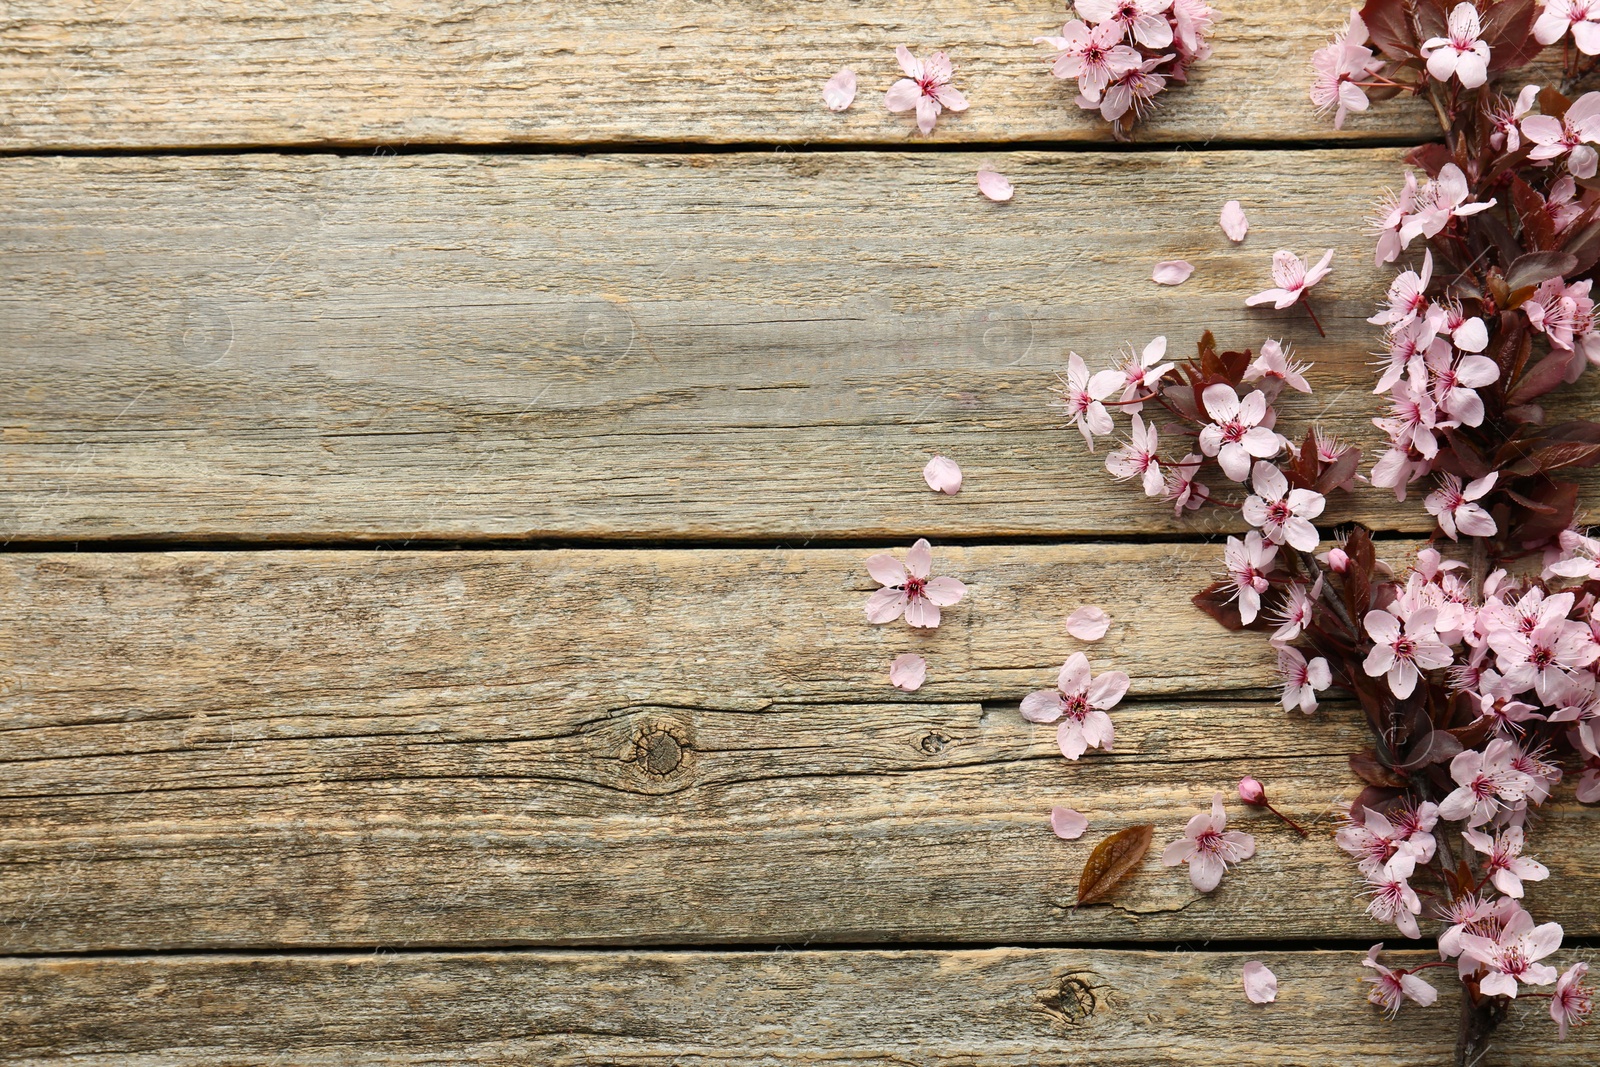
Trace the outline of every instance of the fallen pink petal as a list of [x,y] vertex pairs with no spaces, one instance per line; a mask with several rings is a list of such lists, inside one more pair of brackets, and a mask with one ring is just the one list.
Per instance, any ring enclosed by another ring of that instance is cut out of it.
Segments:
[[857,79],[854,71],[849,68],[843,68],[825,83],[823,90],[823,99],[828,108],[835,112],[841,112],[849,108],[853,102],[857,91]]
[[889,675],[891,685],[906,691],[915,691],[923,685],[926,677],[926,660],[917,654],[907,653],[896,658],[891,665]]
[[1249,961],[1243,965],[1242,977],[1245,994],[1248,1000],[1256,1004],[1265,1004],[1275,1002],[1278,986],[1277,980],[1272,971],[1259,961]]
[[1172,286],[1181,285],[1192,275],[1194,268],[1190,263],[1182,260],[1174,260],[1157,263],[1152,273],[1152,280],[1158,284]]
[[1239,201],[1230,199],[1223,207],[1220,216],[1220,226],[1229,240],[1236,243],[1243,241],[1249,231],[1249,223]]
[[1014,189],[1011,183],[1002,175],[986,167],[980,169],[977,173],[977,182],[980,192],[991,201],[1000,202],[1008,201],[1012,198]]
[[1088,826],[1087,817],[1072,809],[1058,806],[1051,809],[1051,827],[1056,836],[1065,840],[1074,840],[1082,836]]
[[1111,620],[1109,615],[1099,607],[1090,605],[1078,608],[1067,619],[1066,630],[1073,637],[1083,641],[1091,642],[1100,640],[1107,631]]
[[923,476],[928,487],[934,491],[948,495],[955,495],[962,488],[963,476],[960,467],[952,460],[941,455],[936,455],[926,465],[923,470]]

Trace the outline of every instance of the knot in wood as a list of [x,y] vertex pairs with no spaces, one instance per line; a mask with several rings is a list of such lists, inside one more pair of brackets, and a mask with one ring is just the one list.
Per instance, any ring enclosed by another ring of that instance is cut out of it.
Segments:
[[635,739],[635,761],[648,775],[665,778],[678,770],[684,761],[684,743],[665,724],[653,723],[646,725]]
[[1046,990],[1038,994],[1037,1001],[1039,1008],[1063,1024],[1073,1027],[1082,1026],[1094,1015],[1100,1004],[1093,979],[1098,976],[1091,973],[1069,973],[1060,977]]
[[942,752],[951,739],[936,731],[931,731],[921,738],[918,746],[923,753],[933,755]]

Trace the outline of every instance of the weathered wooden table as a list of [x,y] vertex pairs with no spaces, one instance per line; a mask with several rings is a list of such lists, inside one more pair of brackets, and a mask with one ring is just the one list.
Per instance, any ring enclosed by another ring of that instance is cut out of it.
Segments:
[[[1316,363],[1317,394],[1297,410],[1370,443],[1369,308],[1383,288],[1359,221],[1430,118],[1399,101],[1334,131],[1305,105],[1306,59],[1344,10],[1304,0],[1225,6],[1214,55],[1123,152],[1047,73],[1030,39],[1062,21],[1057,3],[711,0],[687,2],[8,0],[0,15],[0,704],[0,1058],[9,1063],[204,1064],[599,1063],[1438,1064],[1453,1043],[1456,998],[1389,1023],[1363,1001],[1359,952],[1388,933],[1362,914],[1354,871],[1326,836],[1363,728],[1348,708],[1305,719],[1277,707],[1266,645],[1219,630],[1186,602],[1217,566],[1219,519],[1196,525],[1113,487],[1046,405],[1069,346],[1097,360],[1163,332],[1185,349],[1207,324],[1237,347],[1282,335]],[[1082,858],[1102,831],[1153,821],[1159,842],[1246,772],[1323,831],[1306,842],[1234,805],[1261,851],[1206,898],[1153,860],[1105,906],[1071,908]],[[1074,650],[1061,619],[1087,601],[1117,620],[1091,658],[1134,676],[1113,754],[1069,764],[1015,709]],[[972,592],[933,634],[864,624],[865,554],[927,535]],[[1542,833],[1555,873],[1535,908],[1565,925],[1572,959],[1597,938],[1595,818],[1563,793]],[[949,50],[973,106],[926,139],[880,105],[898,43]],[[1240,306],[1278,247],[1338,251],[1320,306],[1329,330]],[[1600,1057],[1587,1031],[1563,1047],[1533,1002],[1501,1033],[1494,1064],[1576,1064]],[[1426,533],[1422,510],[1368,492],[1339,514],[1400,536]],[[917,472],[934,451],[960,459],[968,487],[955,499],[927,493]],[[1277,1005],[1248,1005],[1237,975],[1248,958],[1267,960],[1283,984]],[[886,685],[887,660],[911,648],[934,663],[929,685],[908,695]],[[862,75],[856,107],[838,116],[821,107],[820,83],[843,64]],[[1020,188],[1008,206],[980,200],[972,175],[989,160]],[[1068,845],[1045,822],[1057,802],[1090,814],[1091,836]],[[1236,250],[1215,225],[1225,199],[1245,201],[1254,231]],[[1149,284],[1154,261],[1183,257],[1200,268],[1181,289]]]

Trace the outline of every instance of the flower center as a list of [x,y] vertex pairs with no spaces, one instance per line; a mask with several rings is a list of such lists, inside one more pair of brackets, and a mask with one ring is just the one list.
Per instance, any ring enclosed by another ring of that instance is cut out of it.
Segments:
[[1064,715],[1069,718],[1080,721],[1086,716],[1090,708],[1085,694],[1077,693],[1064,696],[1063,705]]
[[1542,668],[1550,666],[1556,659],[1553,650],[1546,648],[1535,646],[1530,653],[1529,660],[1534,666]]
[[904,584],[903,588],[909,599],[916,599],[923,596],[926,583],[926,579],[908,575]]
[[1293,516],[1286,501],[1280,500],[1268,504],[1268,519],[1280,526]]
[[1393,645],[1394,656],[1398,659],[1409,660],[1414,657],[1416,650],[1416,641],[1407,635],[1401,635],[1394,640]]
[[1247,429],[1237,420],[1232,420],[1222,425],[1222,434],[1225,441],[1232,443],[1237,443],[1246,435]]
[[1220,832],[1208,829],[1200,833],[1195,840],[1197,848],[1202,852],[1213,853],[1219,851],[1222,845],[1222,836]]

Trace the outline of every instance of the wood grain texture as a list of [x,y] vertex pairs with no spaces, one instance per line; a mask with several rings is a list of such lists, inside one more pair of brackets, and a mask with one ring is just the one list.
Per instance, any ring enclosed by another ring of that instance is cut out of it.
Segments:
[[[910,1063],[946,1067],[1122,1065],[1129,1067],[1338,1067],[1373,1061],[1392,1067],[1430,1067],[1450,1061],[1460,986],[1451,978],[1440,982],[1440,1002],[1390,1021],[1365,1002],[1359,952],[1214,953],[1001,948],[975,951],[796,951],[781,947],[769,953],[547,952],[261,957],[226,956],[0,961],[0,1056],[17,1066],[112,1061],[130,1067],[288,1063],[309,1067],[529,1063],[557,1065]],[[1517,1002],[1480,1067],[1565,1067],[1600,1056],[1594,1028],[1579,1029],[1559,1044],[1544,1001],[1526,996]],[[1260,959],[1279,977],[1279,998],[1271,1005],[1250,1005],[1243,996],[1239,972],[1248,959]],[[1393,963],[1415,967],[1430,954],[1397,951]]]
[[[1358,878],[1328,838],[1334,806],[1358,789],[1344,762],[1365,731],[1354,711],[1331,708],[1310,719],[1236,692],[1271,681],[1263,641],[1223,633],[1182,601],[1210,568],[1215,546],[1004,547],[940,551],[939,569],[970,582],[971,594],[932,635],[865,625],[862,551],[340,552],[7,555],[0,558],[0,660],[6,664],[0,792],[0,950],[18,952],[303,946],[830,942],[1382,937],[1360,908]],[[1153,859],[1105,905],[1072,910],[1081,862],[1101,835],[1137,822],[1156,823],[1158,845],[1246,772],[1267,780],[1282,807],[1318,825],[1311,841],[1232,804],[1235,822],[1260,836],[1260,851],[1206,898]],[[1117,752],[1063,762],[1050,729],[1024,723],[1016,705],[1081,644],[1062,635],[1065,612],[1093,597],[1118,621],[1090,658],[1135,677],[1130,703],[1116,709]],[[1532,892],[1532,905],[1576,937],[1598,932],[1579,887],[1600,876],[1591,812],[1560,793],[1539,829],[1539,852],[1560,892]],[[887,686],[888,661],[911,648],[928,657],[931,682],[914,696]],[[1058,802],[1086,812],[1093,829],[1075,844],[1055,839],[1046,818]]]
[[[1097,364],[1161,332],[1186,352],[1206,325],[1239,348],[1281,335],[1315,364],[1316,396],[1286,402],[1284,426],[1298,437],[1312,417],[1371,448],[1378,444],[1368,354],[1380,337],[1364,320],[1387,283],[1360,232],[1372,199],[1400,173],[1398,151],[1015,155],[1005,165],[1020,190],[1010,205],[984,202],[972,182],[982,156],[958,154],[548,158],[482,157],[29,158],[0,162],[0,335],[11,383],[0,397],[0,537],[15,539],[741,538],[803,542],[820,537],[1114,535],[1231,528],[1238,516],[1221,510],[1178,524],[1167,506],[1113,483],[1048,402],[1070,347]],[[1314,292],[1331,336],[1318,340],[1305,315],[1244,308],[1243,297],[1267,284],[1271,252],[1285,243],[1309,254],[1335,247],[1335,274]],[[1418,503],[1369,489],[1328,514],[1415,533],[1432,526]],[[959,498],[929,494],[918,471],[935,451],[958,458],[969,478]],[[1215,219],[1227,197],[1243,199],[1255,226],[1243,247],[1229,245]],[[1199,267],[1178,289],[1149,282],[1152,263],[1181,256]],[[1593,406],[1588,379],[1570,403]]]
[[[622,142],[901,143],[921,139],[911,118],[886,112],[882,93],[900,75],[892,49],[903,42],[920,55],[945,48],[973,106],[940,122],[935,141],[1108,141],[1107,125],[1072,102],[1077,91],[1049,75],[1036,35],[1059,33],[1066,6],[1053,0],[1007,4],[946,0],[914,5],[840,0],[674,0],[644,5],[598,0],[423,0],[233,4],[223,0],[135,0],[90,6],[68,0],[9,0],[0,26],[0,149],[32,151],[90,147],[172,148],[269,145],[601,144]],[[1310,55],[1344,19],[1344,8],[1312,0],[1223,4],[1212,58],[1198,67],[1189,86],[1166,93],[1141,137],[1191,142],[1436,136],[1437,124],[1418,101],[1395,101],[1351,120],[1342,134],[1307,101]],[[860,93],[851,111],[834,115],[821,104],[822,82],[846,64],[860,75]]]

